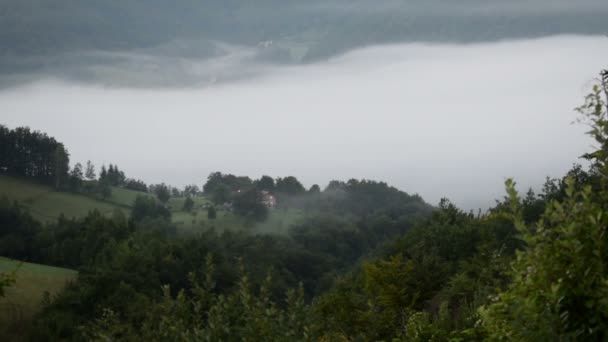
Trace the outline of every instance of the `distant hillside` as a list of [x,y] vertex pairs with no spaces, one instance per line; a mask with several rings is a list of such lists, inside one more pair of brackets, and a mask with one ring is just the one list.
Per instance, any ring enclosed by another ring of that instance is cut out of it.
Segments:
[[[104,200],[67,192],[58,192],[49,186],[38,184],[34,182],[4,175],[0,175],[0,198],[5,196],[11,201],[17,201],[31,213],[33,217],[42,222],[48,222],[53,221],[62,214],[69,218],[83,218],[92,210],[97,210],[106,215],[110,215],[116,210],[120,210],[129,217],[131,207],[137,196],[153,196],[150,194],[117,187],[112,187],[112,194],[110,198]],[[195,205],[191,213],[183,210],[184,197],[172,197],[169,203],[172,213],[172,220],[180,233],[185,234],[195,233],[212,227],[218,230],[236,230],[245,229],[252,224],[246,220],[230,212],[218,209],[218,218],[209,221],[204,205],[211,203],[205,197],[194,197]],[[290,226],[301,221],[306,216],[300,209],[289,209],[272,211],[265,222],[254,223],[253,232],[286,234]]]
[[65,192],[58,192],[49,186],[18,178],[2,175],[0,175],[0,198],[5,196],[11,201],[19,201],[20,204],[26,207],[35,218],[43,222],[54,221],[61,213],[69,218],[75,217],[80,218],[86,216],[91,210],[97,210],[105,214],[110,214],[115,210],[122,210],[127,216],[129,213],[129,208],[137,195],[147,195],[147,194],[125,189],[117,188],[113,188],[111,197],[106,201],[82,195]]

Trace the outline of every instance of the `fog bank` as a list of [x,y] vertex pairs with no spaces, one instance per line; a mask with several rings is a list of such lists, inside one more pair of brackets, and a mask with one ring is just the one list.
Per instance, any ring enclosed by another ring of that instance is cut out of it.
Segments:
[[562,36],[549,38],[486,44],[456,45],[405,44],[361,49],[325,62],[305,66],[268,68],[251,78],[210,86],[173,89],[114,88],[50,79],[0,91],[0,122],[12,128],[25,125],[47,132],[67,145],[73,162],[116,163],[130,176],[150,182],[166,182],[176,185],[195,183],[201,185],[208,174],[216,170],[255,177],[265,174],[276,176],[295,175],[308,186],[317,183],[324,187],[330,179],[366,178],[385,181],[409,193],[418,193],[431,204],[446,196],[465,209],[486,207],[503,194],[503,182],[506,177],[514,177],[522,187],[540,186],[546,176],[561,176],[589,148],[590,140],[583,134],[587,127],[571,124],[577,117],[572,109],[579,104],[600,69],[607,67],[608,41],[605,37]]

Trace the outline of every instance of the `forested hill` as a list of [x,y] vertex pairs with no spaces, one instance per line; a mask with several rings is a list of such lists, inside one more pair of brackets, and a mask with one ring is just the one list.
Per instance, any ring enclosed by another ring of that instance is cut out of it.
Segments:
[[[478,0],[456,1],[357,1],[337,0],[291,1],[265,0],[252,2],[240,0],[183,1],[151,0],[98,1],[94,0],[73,1],[69,0],[4,0],[0,5],[0,71],[5,73],[20,68],[31,69],[42,68],[49,63],[48,56],[72,52],[95,51],[124,51],[161,45],[178,39],[192,40],[184,50],[174,46],[169,53],[185,55],[194,54],[200,57],[211,57],[218,53],[215,42],[255,47],[261,42],[272,42],[270,55],[274,60],[297,61],[315,60],[358,47],[391,42],[422,41],[449,42],[489,41],[512,38],[536,37],[557,34],[602,34],[606,32],[607,3],[599,0],[563,1],[544,0],[526,1],[484,1]],[[44,56],[44,59],[19,60],[28,56]]]
[[[0,316],[8,325],[0,324],[0,337],[21,337],[29,332],[36,339],[79,338],[78,326],[97,315],[98,309],[123,302],[130,308],[129,298],[136,298],[134,310],[146,310],[139,300],[158,300],[161,286],[170,284],[176,289],[186,288],[191,272],[198,273],[206,257],[212,258],[218,293],[226,293],[238,280],[241,267],[247,268],[252,284],[262,284],[268,272],[273,273],[272,296],[279,299],[287,289],[301,287],[301,300],[309,300],[330,288],[335,277],[344,274],[378,247],[410,229],[419,220],[429,217],[435,209],[416,195],[410,195],[382,182],[366,180],[333,181],[323,189],[316,184],[306,189],[295,176],[256,179],[217,172],[210,174],[203,185],[192,184],[181,189],[165,184],[149,184],[128,177],[115,165],[103,166],[99,169],[92,163],[71,163],[68,148],[48,135],[25,127],[13,129],[0,125],[0,257],[77,270],[80,276],[60,297],[81,303],[62,313],[63,299],[56,298],[56,306],[47,306],[40,321],[31,322],[42,298],[27,299],[9,287],[8,300],[16,305],[19,315]],[[28,284],[30,290],[38,295],[51,290],[43,281],[40,285]],[[11,278],[0,272],[0,288]],[[38,265],[33,268],[44,272],[54,269]],[[20,329],[35,324],[40,326],[27,332]],[[0,267],[18,263],[3,260]],[[0,310],[8,304],[0,299]],[[24,280],[18,280],[16,286],[23,286]],[[52,321],[56,328],[46,326]],[[35,280],[43,275],[33,274]]]

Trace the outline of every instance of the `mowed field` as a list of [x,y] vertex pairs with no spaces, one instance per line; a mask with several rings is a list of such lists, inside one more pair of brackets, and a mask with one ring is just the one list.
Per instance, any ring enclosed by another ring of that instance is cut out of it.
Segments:
[[25,206],[34,217],[40,221],[45,222],[54,221],[61,213],[69,218],[78,218],[86,216],[91,210],[97,210],[105,214],[110,214],[117,209],[121,210],[128,216],[130,208],[137,195],[146,194],[125,189],[113,188],[111,197],[107,200],[103,200],[82,195],[64,192],[55,191],[52,187],[13,177],[0,175],[0,198],[5,196],[11,201],[16,201]]
[[69,281],[74,280],[77,276],[77,272],[73,270],[29,263],[23,263],[5,258],[0,257],[0,273],[9,273],[17,269],[16,283],[12,286],[6,289],[6,297],[0,300],[0,337],[4,334],[10,334],[9,329],[19,329],[20,322],[25,322],[31,319],[41,308],[41,303],[47,292],[51,299],[64,288]]

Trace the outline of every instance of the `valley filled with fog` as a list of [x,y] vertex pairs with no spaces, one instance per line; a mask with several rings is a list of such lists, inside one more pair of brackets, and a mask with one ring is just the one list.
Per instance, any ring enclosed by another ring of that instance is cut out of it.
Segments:
[[255,177],[265,174],[276,176],[295,175],[308,186],[317,183],[323,187],[332,179],[363,178],[381,180],[409,193],[417,193],[434,205],[444,196],[466,209],[487,208],[503,195],[503,181],[512,176],[522,188],[541,188],[546,176],[560,177],[591,147],[584,124],[573,124],[578,115],[572,110],[581,103],[608,52],[608,37],[564,35],[541,38],[465,44],[413,43],[368,46],[308,64],[281,64],[261,63],[255,59],[256,50],[225,46],[228,52],[214,59],[124,53],[118,62],[80,69],[81,78],[31,74],[22,81],[0,89],[1,121],[11,128],[25,125],[48,133],[68,145],[72,163],[90,160],[97,164],[117,163],[123,170],[148,182],[165,182],[175,185],[202,184],[210,172],[219,171]]
[[607,341],[608,333],[608,0],[0,0],[0,341],[275,341],[279,342],[354,341]]

